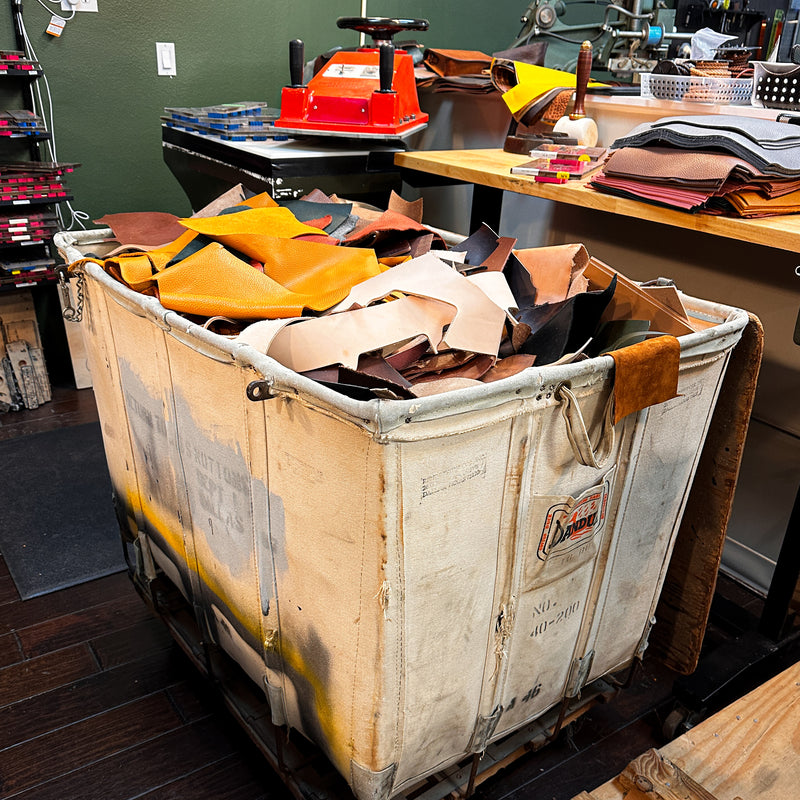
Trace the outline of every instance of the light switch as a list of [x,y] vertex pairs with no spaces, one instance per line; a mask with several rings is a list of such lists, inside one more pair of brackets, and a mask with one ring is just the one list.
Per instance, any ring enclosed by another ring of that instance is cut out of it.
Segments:
[[158,75],[175,76],[176,72],[175,47],[174,43],[170,42],[156,42],[156,48]]

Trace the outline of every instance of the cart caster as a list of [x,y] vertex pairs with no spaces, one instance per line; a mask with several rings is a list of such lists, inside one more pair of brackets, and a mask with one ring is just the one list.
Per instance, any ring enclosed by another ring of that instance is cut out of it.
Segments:
[[672,710],[665,719],[662,725],[662,735],[666,741],[671,741],[676,738],[687,732],[702,720],[702,715],[682,707],[679,707]]

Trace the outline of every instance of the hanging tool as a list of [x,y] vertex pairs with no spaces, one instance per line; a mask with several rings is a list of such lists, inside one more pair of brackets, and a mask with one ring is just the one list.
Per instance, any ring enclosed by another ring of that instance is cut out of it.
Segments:
[[356,50],[336,52],[329,61],[306,85],[303,81],[303,41],[297,40],[290,41],[290,84],[282,89],[281,114],[274,126],[289,134],[393,140],[401,139],[427,126],[428,116],[420,110],[416,89],[412,56],[404,50],[394,48],[393,35],[404,30],[428,30],[428,20],[372,17],[342,17],[337,20],[338,28],[348,28],[373,36],[373,45]]
[[581,45],[578,57],[576,71],[576,85],[575,98],[573,110],[570,114],[559,119],[553,128],[554,132],[568,135],[576,138],[580,145],[593,146],[597,144],[598,136],[597,124],[585,114],[584,106],[586,90],[590,75],[592,63],[592,44],[588,41],[584,41]]

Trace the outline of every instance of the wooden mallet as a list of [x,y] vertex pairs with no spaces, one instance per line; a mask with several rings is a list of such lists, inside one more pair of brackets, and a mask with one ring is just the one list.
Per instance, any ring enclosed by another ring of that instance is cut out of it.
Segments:
[[577,61],[576,74],[576,86],[574,107],[572,112],[558,120],[553,128],[554,132],[566,134],[576,139],[580,145],[596,146],[598,138],[598,131],[596,123],[585,114],[584,105],[586,91],[592,64],[592,44],[588,41],[584,41],[581,45]]

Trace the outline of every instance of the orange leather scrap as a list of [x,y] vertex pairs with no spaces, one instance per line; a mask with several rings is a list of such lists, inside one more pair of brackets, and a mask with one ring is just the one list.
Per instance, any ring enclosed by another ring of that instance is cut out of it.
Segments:
[[236,213],[224,214],[215,217],[182,219],[180,223],[190,230],[207,236],[252,258],[263,261],[275,238],[290,238],[306,234],[320,234],[319,229],[298,221],[289,209],[281,207],[247,209]]
[[154,276],[158,284],[160,301],[166,307],[179,312],[207,316],[223,315],[239,319],[282,318],[298,316],[306,309],[321,311],[334,305],[345,297],[353,285],[381,273],[373,252],[274,238],[274,250],[262,273],[234,255],[216,241],[194,254]]
[[614,398],[614,424],[626,416],[649,406],[664,402],[677,396],[678,376],[680,357],[680,345],[676,337],[670,336],[660,336],[609,353],[615,361]]

